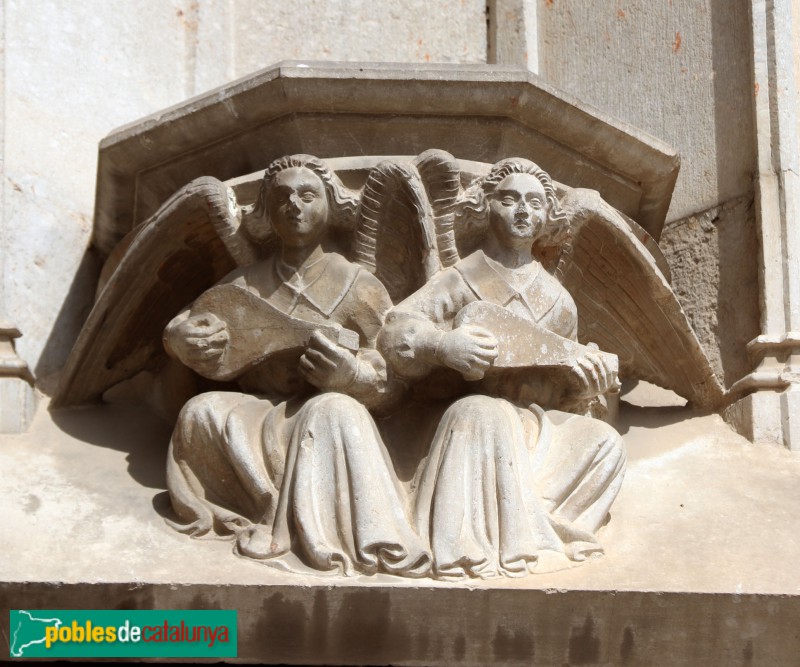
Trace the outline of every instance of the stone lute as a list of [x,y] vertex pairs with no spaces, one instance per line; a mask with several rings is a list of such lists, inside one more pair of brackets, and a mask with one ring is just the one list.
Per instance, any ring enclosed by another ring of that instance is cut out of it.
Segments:
[[259,364],[271,355],[293,351],[302,352],[308,345],[310,337],[316,330],[345,348],[355,352],[359,350],[359,334],[335,324],[314,323],[287,315],[246,289],[237,285],[228,284],[214,287],[203,293],[192,305],[191,316],[200,316],[210,312],[226,323],[230,339],[214,370],[205,374],[211,379],[225,381],[234,379]]
[[618,374],[618,356],[579,343],[561,336],[535,323],[524,319],[495,304],[477,301],[467,305],[459,311],[454,322],[455,327],[471,324],[485,328],[498,339],[498,356],[488,370],[487,375],[506,369],[543,368],[558,369],[568,369],[578,360],[589,354],[600,356],[608,368]]

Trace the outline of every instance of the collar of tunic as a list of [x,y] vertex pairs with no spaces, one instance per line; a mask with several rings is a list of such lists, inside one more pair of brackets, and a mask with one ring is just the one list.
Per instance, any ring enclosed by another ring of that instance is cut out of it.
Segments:
[[510,284],[506,279],[492,264],[482,250],[478,250],[455,266],[467,284],[481,300],[507,307],[516,301],[526,309],[537,323],[553,309],[561,296],[561,289],[553,289],[553,278],[537,263],[532,262],[530,266],[530,278],[518,289]]
[[277,254],[272,255],[256,270],[249,272],[245,277],[248,287],[256,291],[260,296],[285,313],[291,314],[302,302],[328,318],[340,304],[351,288],[358,274],[358,268],[336,253],[323,253],[321,257],[313,255],[286,279],[279,274]]

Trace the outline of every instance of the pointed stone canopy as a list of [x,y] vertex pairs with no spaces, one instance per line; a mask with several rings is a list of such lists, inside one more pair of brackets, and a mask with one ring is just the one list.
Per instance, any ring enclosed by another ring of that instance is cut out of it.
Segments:
[[512,67],[283,62],[114,131],[101,143],[99,154],[94,243],[106,255],[132,227],[148,218],[174,192],[194,178],[205,175],[227,180],[263,169],[275,158],[292,153],[310,153],[320,157],[413,155],[435,146],[463,159],[492,163],[511,155],[532,159],[559,181],[599,191],[605,200],[641,225],[657,241],[666,216],[679,167],[679,156],[665,144],[562,93],[526,70]]

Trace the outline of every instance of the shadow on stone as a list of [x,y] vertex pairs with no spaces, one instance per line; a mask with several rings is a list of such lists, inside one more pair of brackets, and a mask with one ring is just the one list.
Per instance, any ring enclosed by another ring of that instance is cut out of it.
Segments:
[[[63,302],[34,371],[37,381],[55,372],[63,366],[93,305],[95,291],[102,261],[90,247],[84,254],[75,274],[73,281]],[[56,388],[49,383],[37,383],[37,387],[49,396]]]
[[148,488],[166,489],[165,464],[171,428],[145,408],[140,406],[100,405],[84,408],[51,411],[52,419],[56,426],[66,434],[87,444],[127,453],[128,473],[139,483]]
[[152,499],[152,505],[155,512],[163,518],[174,521],[177,518],[172,508],[170,497],[168,491],[164,491],[154,495]]
[[637,427],[651,429],[656,429],[674,424],[702,414],[686,407],[672,406],[640,407],[621,400],[619,420],[616,426],[621,436],[627,434],[631,427]]

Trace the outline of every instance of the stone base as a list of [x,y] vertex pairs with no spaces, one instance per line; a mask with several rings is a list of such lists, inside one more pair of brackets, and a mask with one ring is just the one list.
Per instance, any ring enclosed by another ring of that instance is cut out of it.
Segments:
[[[800,647],[797,631],[800,597],[728,593],[547,589],[511,586],[481,586],[477,589],[433,586],[410,587],[376,582],[355,582],[343,585],[239,584],[159,584],[131,581],[123,583],[84,584],[36,583],[5,584],[0,591],[1,621],[8,629],[8,608],[50,609],[67,608],[215,608],[238,609],[238,662],[293,665],[534,665],[795,665]],[[4,632],[0,652],[8,656],[8,643]]]
[[37,397],[35,390],[27,380],[18,377],[8,376],[0,376],[0,433],[10,434],[26,432],[31,423],[36,409]]
[[[755,447],[729,429],[717,415],[700,416],[680,407],[641,407],[631,394],[620,403],[620,427],[629,451],[628,476],[601,537],[608,550],[604,557],[581,566],[522,578],[479,581],[466,585],[386,576],[343,578],[292,574],[233,556],[229,542],[193,540],[175,532],[163,522],[170,503],[165,493],[164,463],[170,428],[136,407],[110,406],[53,413],[40,410],[29,434],[0,439],[0,538],[0,628],[8,628],[8,609],[109,608],[231,608],[239,610],[239,660],[291,664],[487,665],[494,664],[787,664],[800,655],[800,588],[797,508],[800,504],[800,459],[784,449]],[[7,655],[8,635],[0,632],[0,656]]]
[[758,391],[742,398],[726,409],[724,418],[739,433],[755,444],[779,446],[784,447],[794,452],[800,452],[800,389],[793,385],[790,389],[780,392],[768,390]]

